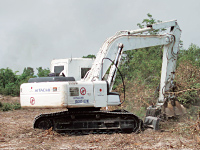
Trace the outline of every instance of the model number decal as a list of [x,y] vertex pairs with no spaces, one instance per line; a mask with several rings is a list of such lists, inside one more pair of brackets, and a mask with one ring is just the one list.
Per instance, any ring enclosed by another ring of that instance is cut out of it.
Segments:
[[80,100],[78,99],[84,99],[84,97],[74,97],[72,98],[78,100],[76,99]]
[[80,103],[89,103],[89,100],[75,100],[75,104]]
[[80,103],[89,103],[89,100],[88,99],[84,99],[84,97],[73,97],[74,100],[75,98],[75,104]]

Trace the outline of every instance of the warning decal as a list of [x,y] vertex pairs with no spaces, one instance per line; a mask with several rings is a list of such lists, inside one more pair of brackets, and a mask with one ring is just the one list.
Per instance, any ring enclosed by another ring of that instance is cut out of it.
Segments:
[[80,90],[81,95],[85,95],[86,94],[86,90],[83,86]]
[[31,105],[34,105],[35,103],[35,98],[33,97],[31,97],[30,100]]

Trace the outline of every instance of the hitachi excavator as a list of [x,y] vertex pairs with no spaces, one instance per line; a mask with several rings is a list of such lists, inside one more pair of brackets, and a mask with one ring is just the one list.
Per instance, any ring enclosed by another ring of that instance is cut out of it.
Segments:
[[[22,84],[20,88],[20,96],[21,106],[25,108],[56,108],[63,107],[68,109],[65,111],[55,113],[43,114],[36,117],[34,121],[34,128],[47,129],[52,128],[57,131],[62,131],[74,134],[75,133],[88,133],[95,132],[99,133],[122,132],[137,132],[144,129],[143,121],[133,114],[125,110],[117,110],[111,111],[105,110],[101,110],[101,108],[111,106],[117,106],[122,104],[118,93],[112,91],[112,89],[123,52],[124,51],[132,50],[159,45],[163,45],[163,58],[159,98],[157,102],[154,106],[150,106],[147,111],[147,115],[145,119],[145,125],[153,125],[154,129],[158,129],[159,118],[163,117],[169,117],[183,114],[182,105],[179,104],[174,95],[168,93],[174,88],[173,82],[175,75],[175,71],[181,32],[176,20],[172,20],[147,26],[146,28],[135,30],[120,31],[106,40],[100,49],[96,57],[90,70],[88,71],[83,79],[77,81],[72,77],[47,77],[45,80],[37,78],[29,80],[29,83]],[[148,31],[158,30],[158,29],[168,28],[170,29],[169,33],[154,35],[148,34]],[[108,69],[109,71],[108,78],[104,78]],[[169,104],[172,109],[169,109]]]

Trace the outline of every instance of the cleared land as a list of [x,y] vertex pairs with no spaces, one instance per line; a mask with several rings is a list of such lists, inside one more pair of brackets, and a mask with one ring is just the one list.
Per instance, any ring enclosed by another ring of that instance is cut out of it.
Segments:
[[[36,116],[42,113],[45,113],[63,111],[59,109],[19,109],[21,110],[5,111],[7,112],[0,111],[0,149],[200,149],[199,124],[198,119],[197,121],[193,121],[186,119],[182,119],[180,122],[170,121],[162,123],[162,131],[158,131],[156,132],[150,129],[146,130],[139,134],[131,133],[133,134],[95,134],[76,136],[62,135],[50,130],[45,131],[37,129],[33,129],[33,121]],[[19,97],[4,97],[0,96],[0,102],[4,103],[7,102],[12,103],[19,102]]]

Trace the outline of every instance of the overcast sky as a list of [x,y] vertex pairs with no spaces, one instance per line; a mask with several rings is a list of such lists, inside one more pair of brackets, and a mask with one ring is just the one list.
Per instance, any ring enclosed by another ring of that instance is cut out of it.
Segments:
[[141,23],[144,18],[147,18],[147,13],[152,14],[154,19],[164,21],[176,19],[182,31],[181,39],[183,42],[183,46],[186,50],[192,42],[200,47],[200,1],[196,0],[143,0],[0,0],[0,68],[6,68],[8,67],[15,71],[19,70],[21,72],[24,67],[32,67],[34,68],[42,66],[44,68],[50,67],[50,61],[53,59],[76,57],[81,57],[90,54],[96,54],[103,43],[107,38],[113,35],[120,30],[130,30],[137,29],[137,23]]

